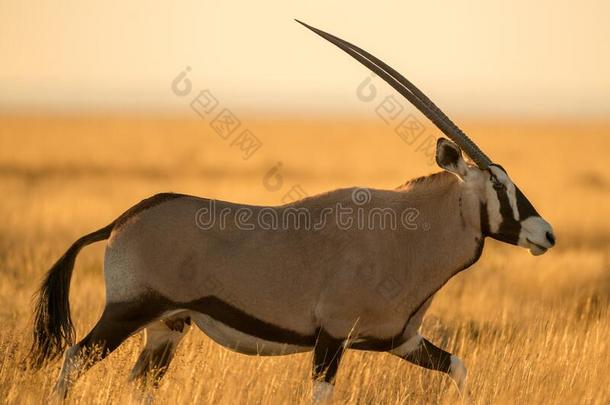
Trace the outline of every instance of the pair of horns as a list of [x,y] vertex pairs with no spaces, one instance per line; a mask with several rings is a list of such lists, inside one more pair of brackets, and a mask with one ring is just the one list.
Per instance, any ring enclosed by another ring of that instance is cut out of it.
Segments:
[[492,162],[470,138],[441,111],[429,98],[407,79],[391,67],[366,51],[352,44],[337,37],[300,21],[296,21],[335,45],[347,53],[380,77],[402,95],[430,120],[447,136],[452,140],[482,169],[487,168]]

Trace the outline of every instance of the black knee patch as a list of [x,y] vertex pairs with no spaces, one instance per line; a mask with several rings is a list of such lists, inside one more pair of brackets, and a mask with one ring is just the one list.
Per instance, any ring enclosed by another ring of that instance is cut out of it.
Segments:
[[190,317],[182,317],[180,318],[173,318],[163,319],[162,321],[170,330],[182,333],[183,332],[185,327],[191,325],[191,321]]
[[404,359],[412,363],[431,370],[441,371],[447,373],[450,371],[451,363],[451,354],[437,347],[426,339],[422,339],[421,343],[417,349],[407,354]]
[[320,330],[318,336],[314,349],[313,364],[313,376],[314,381],[331,383],[334,381],[344,349],[344,340],[333,337],[323,330]]

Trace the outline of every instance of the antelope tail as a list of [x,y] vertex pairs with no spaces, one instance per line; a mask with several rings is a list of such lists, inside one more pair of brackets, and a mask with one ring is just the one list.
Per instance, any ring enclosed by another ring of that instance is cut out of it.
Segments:
[[70,312],[69,298],[70,282],[76,258],[82,248],[92,243],[108,239],[114,227],[114,222],[106,227],[84,236],[77,240],[51,268],[48,272],[40,288],[34,298],[35,302],[32,346],[28,356],[30,366],[34,369],[39,369],[46,363],[62,354],[65,348],[74,343],[75,334]]

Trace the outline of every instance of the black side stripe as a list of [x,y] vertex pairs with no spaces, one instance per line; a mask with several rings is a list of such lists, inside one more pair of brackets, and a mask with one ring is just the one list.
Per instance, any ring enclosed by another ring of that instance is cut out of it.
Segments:
[[268,341],[281,343],[305,347],[314,347],[316,340],[316,336],[305,335],[298,332],[281,327],[259,319],[213,296],[209,296],[187,303],[174,305],[201,313],[205,314],[229,327],[246,334]]
[[289,329],[283,328],[257,318],[226,302],[214,296],[209,296],[188,302],[177,302],[169,299],[155,292],[150,291],[133,301],[112,303],[107,306],[112,309],[116,308],[123,313],[122,317],[127,320],[136,321],[143,319],[146,323],[159,317],[166,311],[183,309],[190,310],[204,314],[225,325],[248,335],[267,341],[306,347],[314,347],[316,340],[316,336],[305,335]]

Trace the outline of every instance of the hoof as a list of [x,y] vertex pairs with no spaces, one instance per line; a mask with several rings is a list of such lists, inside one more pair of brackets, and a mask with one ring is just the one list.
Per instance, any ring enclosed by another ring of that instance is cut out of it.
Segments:
[[332,384],[325,382],[314,382],[313,388],[312,399],[312,404],[326,404],[330,402],[332,398],[333,388],[334,388]]
[[465,392],[467,376],[467,370],[460,359],[457,356],[453,355],[451,357],[451,363],[450,367],[449,374],[456,384],[459,391],[462,396],[464,396]]

